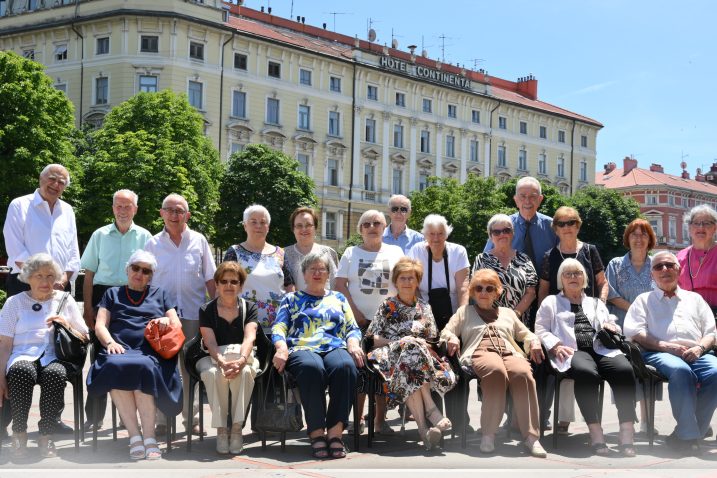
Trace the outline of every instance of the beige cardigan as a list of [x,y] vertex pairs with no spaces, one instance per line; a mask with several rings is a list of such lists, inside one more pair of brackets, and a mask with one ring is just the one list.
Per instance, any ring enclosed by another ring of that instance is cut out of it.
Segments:
[[[482,340],[488,325],[481,319],[473,305],[468,304],[459,308],[449,321],[441,333],[441,340],[446,342],[453,337],[459,338],[461,342],[460,360],[461,364],[470,366],[473,353]],[[504,341],[508,350],[513,354],[519,355],[525,358],[530,350],[531,342],[538,339],[518,318],[512,309],[499,307],[498,316],[493,324]],[[516,342],[524,342],[525,353],[522,352]]]

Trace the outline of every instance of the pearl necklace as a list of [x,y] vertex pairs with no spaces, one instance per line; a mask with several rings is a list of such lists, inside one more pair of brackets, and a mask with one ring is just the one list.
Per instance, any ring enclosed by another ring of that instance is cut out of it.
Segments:
[[[573,253],[566,252],[565,254],[576,254],[576,258],[579,251],[582,246],[582,243],[578,242],[576,244],[575,252]],[[563,262],[567,258],[564,256],[560,245],[558,245],[557,248]]]
[[694,247],[692,247],[688,253],[688,271],[692,279],[697,278],[701,270],[702,265],[706,262],[707,257],[710,252],[714,247],[714,243],[709,249],[707,249],[703,256],[698,258],[698,266],[697,270],[693,275],[692,268],[692,264],[691,257]]

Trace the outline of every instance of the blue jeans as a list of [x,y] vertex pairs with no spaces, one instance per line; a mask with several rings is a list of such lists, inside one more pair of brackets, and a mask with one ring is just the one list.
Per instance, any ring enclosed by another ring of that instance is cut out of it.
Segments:
[[644,352],[643,356],[645,363],[653,366],[668,379],[668,392],[673,415],[677,422],[675,432],[678,439],[683,440],[701,439],[708,430],[712,416],[717,405],[717,357],[711,353],[703,356],[692,363],[687,363],[682,359],[669,353],[659,352]]

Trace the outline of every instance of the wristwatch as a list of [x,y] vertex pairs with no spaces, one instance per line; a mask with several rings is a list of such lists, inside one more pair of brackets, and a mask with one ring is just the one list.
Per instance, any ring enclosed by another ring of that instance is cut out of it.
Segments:
[[701,351],[701,355],[704,355],[706,353],[706,349],[703,345],[699,344],[698,345],[700,348],[702,352]]

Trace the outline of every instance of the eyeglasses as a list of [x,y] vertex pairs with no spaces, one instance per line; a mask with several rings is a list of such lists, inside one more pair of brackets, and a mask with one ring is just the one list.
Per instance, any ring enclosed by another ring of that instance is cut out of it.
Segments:
[[166,208],[161,208],[170,215],[174,215],[181,216],[185,215],[188,212],[183,209],[173,208],[168,208],[164,207]]
[[630,233],[629,237],[637,238],[648,237],[648,234],[642,232],[637,231]]
[[676,263],[672,262],[663,262],[656,264],[652,265],[652,270],[654,271],[671,270],[672,270],[679,266]]
[[496,237],[502,235],[509,235],[513,233],[513,229],[509,227],[505,227],[507,228],[499,229],[494,229],[490,231],[491,235]]
[[391,208],[391,212],[394,213],[400,212],[405,214],[409,212],[409,208],[404,206],[398,207],[400,206],[394,206],[392,207]]
[[383,223],[379,221],[375,221],[371,222],[368,221],[361,223],[362,228],[367,229],[372,227],[377,228],[384,225],[383,224]]
[[61,176],[51,175],[46,177],[47,181],[50,182],[55,182],[59,184],[64,186],[67,185],[67,180],[63,177]]
[[302,230],[307,229],[312,229],[316,226],[313,224],[305,223],[307,224],[295,224],[294,227],[296,229]]
[[713,221],[694,221],[689,223],[691,226],[700,227],[710,227],[715,225],[716,223]]
[[139,266],[140,265],[132,264],[130,267],[131,271],[135,273],[140,272],[140,270],[143,275],[150,275],[153,273],[152,269]]
[[328,272],[328,269],[324,268],[311,268],[307,270],[313,275],[320,274],[324,274]]
[[251,219],[246,222],[251,226],[259,226],[264,227],[269,225],[269,222],[265,220],[261,220]]
[[228,285],[226,284],[234,285],[234,286],[239,284],[240,282],[239,280],[235,279],[221,279],[217,282],[222,285]]
[[562,273],[562,276],[568,278],[579,278],[583,276],[583,272],[581,271],[566,271]]
[[553,222],[557,227],[562,228],[568,226],[572,227],[578,224],[578,220],[574,219],[569,219],[571,220],[561,221],[556,220]]
[[492,285],[483,286],[481,285],[477,285],[474,287],[474,291],[478,293],[482,293],[484,290],[488,293],[492,293],[496,291],[496,287]]
[[536,193],[533,193],[529,194],[517,194],[517,197],[522,200],[534,200],[538,199],[540,195]]

